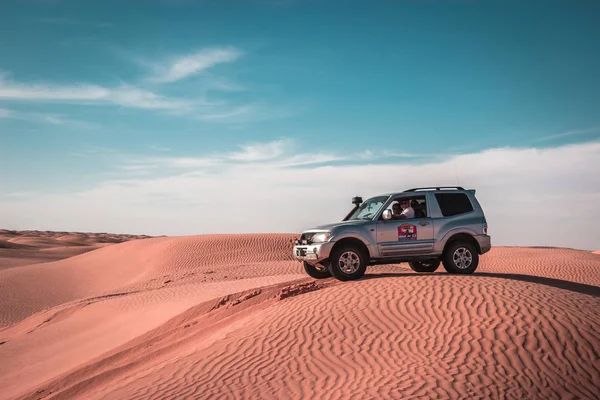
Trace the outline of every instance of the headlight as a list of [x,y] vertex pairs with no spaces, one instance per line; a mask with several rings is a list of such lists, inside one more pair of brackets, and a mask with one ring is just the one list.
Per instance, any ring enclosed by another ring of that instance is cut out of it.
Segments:
[[330,232],[326,232],[324,233],[318,233],[312,236],[311,241],[317,243],[326,242],[331,237],[331,233]]

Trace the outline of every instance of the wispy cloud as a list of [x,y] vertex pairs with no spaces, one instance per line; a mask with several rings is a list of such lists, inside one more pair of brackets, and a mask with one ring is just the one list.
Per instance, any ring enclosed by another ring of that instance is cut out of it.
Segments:
[[546,141],[554,139],[559,138],[574,136],[584,135],[596,133],[600,133],[600,126],[599,126],[589,128],[577,130],[572,130],[557,134],[546,136],[540,138],[534,139],[535,142],[542,141]]
[[30,84],[14,82],[8,82],[0,77],[0,99],[24,101],[53,102],[64,102],[82,104],[111,104],[126,107],[146,109],[181,110],[188,110],[192,108],[193,102],[185,100],[168,98],[152,92],[129,85],[124,85],[114,88],[110,88],[89,84],[58,85],[42,84]]
[[168,152],[172,149],[168,148],[159,146],[155,144],[153,144],[149,147],[153,150],[154,150],[162,152]]
[[276,161],[271,164],[272,167],[292,167],[316,165],[345,161],[351,160],[351,157],[347,156],[333,154],[333,153],[320,152],[318,153],[308,153],[298,154]]
[[89,157],[101,157],[110,158],[114,159],[120,153],[118,150],[111,148],[99,146],[89,146],[84,149],[77,152],[72,152],[71,155],[88,158]]
[[195,157],[191,156],[180,156],[160,157],[128,155],[121,156],[122,169],[139,171],[143,169],[152,170],[181,170],[191,172],[198,172],[210,168],[226,168],[232,165],[259,165],[265,167],[290,167],[312,165],[348,160],[352,158],[325,152],[314,153],[310,152],[301,152],[293,139],[283,138],[274,141],[262,143],[250,143],[237,146],[242,150],[223,153],[219,153]]
[[365,160],[374,158],[375,156],[375,155],[372,151],[368,150],[367,150],[360,152],[355,154],[355,155],[357,158]]
[[250,114],[252,110],[252,107],[248,105],[237,107],[227,110],[220,110],[216,112],[208,113],[197,116],[197,119],[208,121],[231,121],[237,119],[241,116],[244,116]]
[[238,124],[279,119],[298,113],[299,109],[292,109],[281,105],[273,106],[257,101],[247,104],[232,104],[226,100],[210,101],[206,98],[206,94],[201,92],[200,96],[196,92],[193,98],[179,98],[166,96],[131,84],[122,84],[116,87],[109,87],[85,83],[60,85],[45,83],[25,83],[7,79],[8,75],[0,70],[0,99],[25,102],[62,103],[94,106],[99,105],[113,105],[130,108],[154,110],[161,110],[173,116],[183,116],[205,122],[224,124]]
[[395,157],[410,158],[422,156],[420,154],[404,152],[387,151],[383,151],[383,156],[390,157]]
[[44,122],[49,124],[61,126],[69,126],[87,129],[95,127],[94,126],[86,122],[72,119],[58,114],[51,114],[35,113],[30,114],[30,118],[34,121]]
[[122,167],[126,169],[136,164],[139,168],[143,167],[152,169],[157,168],[195,169],[214,166],[217,164],[222,164],[222,160],[216,158],[204,157],[138,157],[140,158],[131,157]]
[[[182,116],[207,123],[235,125],[286,118],[301,111],[302,107],[297,106],[293,108],[282,105],[272,106],[257,98],[248,102],[232,101],[224,97],[216,101],[208,99],[208,93],[215,90],[226,92],[245,90],[240,84],[229,78],[215,75],[207,70],[219,64],[235,61],[245,53],[233,46],[204,48],[188,55],[161,62],[149,61],[120,49],[116,50],[155,74],[149,78],[137,81],[136,85],[125,83],[114,87],[85,82],[62,84],[46,82],[22,82],[10,78],[7,72],[0,70],[0,100],[46,103],[50,102],[83,105],[110,105],[138,109],[161,110],[166,114],[174,116]],[[188,96],[171,97],[160,93],[164,88],[152,84],[178,81],[199,74],[199,80],[192,93],[188,91]]]
[[53,125],[68,126],[83,128],[92,128],[92,125],[82,121],[72,119],[61,114],[30,112],[26,112],[3,109],[0,109],[0,118],[9,118],[38,123],[44,123]]
[[[392,153],[388,151],[375,151],[367,150],[360,153],[339,153],[323,151],[304,150],[293,138],[281,138],[267,142],[255,142],[238,145],[240,150],[199,156],[164,156],[160,157],[131,155],[125,155],[121,158],[123,165],[122,169],[129,171],[139,171],[145,168],[149,171],[160,170],[179,170],[188,171],[192,173],[215,168],[226,168],[232,165],[251,165],[269,168],[290,168],[323,165],[350,165],[366,161],[377,164],[387,162],[403,153]],[[453,154],[410,154],[410,158],[419,158],[426,161],[432,161],[450,157]]]
[[156,82],[175,82],[200,73],[203,71],[222,63],[233,62],[243,55],[242,51],[234,47],[216,47],[202,49],[191,54],[174,59],[154,67],[155,71],[155,75],[149,79]]
[[233,152],[229,154],[227,158],[231,160],[242,161],[257,161],[273,159],[282,155],[293,147],[294,143],[292,139],[282,139],[266,143],[257,143],[241,145],[242,151],[240,152]]
[[232,106],[222,105],[218,107],[208,107],[196,114],[194,118],[204,122],[232,124],[241,124],[251,122],[274,120],[288,117],[294,114],[298,110],[294,110],[281,106],[269,106],[264,104],[256,103],[254,104],[247,104],[239,106]]
[[154,93],[149,91],[130,86],[122,86],[112,91],[109,97],[110,101],[118,105],[128,107],[154,109],[175,110],[189,110],[193,107],[193,102],[185,100],[175,99],[171,99]]

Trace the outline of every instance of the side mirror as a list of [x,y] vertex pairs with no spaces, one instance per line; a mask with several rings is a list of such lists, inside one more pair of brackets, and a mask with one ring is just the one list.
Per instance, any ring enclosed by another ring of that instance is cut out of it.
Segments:
[[390,209],[386,209],[385,211],[384,209],[382,216],[384,220],[391,220],[392,218],[392,211]]

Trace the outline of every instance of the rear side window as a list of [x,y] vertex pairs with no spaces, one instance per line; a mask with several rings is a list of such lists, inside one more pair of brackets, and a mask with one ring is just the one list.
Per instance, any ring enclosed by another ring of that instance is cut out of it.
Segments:
[[473,211],[473,207],[467,195],[463,193],[437,193],[435,195],[440,207],[443,216],[452,216],[461,214]]

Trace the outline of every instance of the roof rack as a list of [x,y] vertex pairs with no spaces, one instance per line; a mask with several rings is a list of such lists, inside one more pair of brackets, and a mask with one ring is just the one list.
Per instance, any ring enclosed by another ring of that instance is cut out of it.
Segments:
[[448,189],[465,190],[463,187],[459,186],[438,186],[434,187],[425,187],[413,188],[403,191],[406,192],[414,192],[419,190],[432,189],[440,190],[443,189]]

